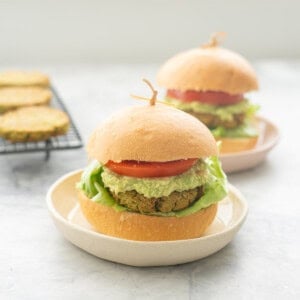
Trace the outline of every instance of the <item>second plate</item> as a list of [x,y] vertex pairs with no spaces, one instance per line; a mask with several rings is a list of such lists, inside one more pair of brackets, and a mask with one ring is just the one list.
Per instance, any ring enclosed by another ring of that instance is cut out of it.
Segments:
[[279,139],[279,131],[276,125],[266,119],[262,117],[258,117],[259,135],[259,139],[257,143],[256,147],[250,150],[235,153],[221,154],[220,157],[222,164],[223,170],[227,173],[240,171],[252,168],[258,165],[264,161],[267,155],[277,143]]

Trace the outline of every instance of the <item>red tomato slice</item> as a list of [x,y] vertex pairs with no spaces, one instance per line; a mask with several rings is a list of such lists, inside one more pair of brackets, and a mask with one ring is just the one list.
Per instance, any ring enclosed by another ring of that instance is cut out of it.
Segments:
[[174,176],[183,173],[188,170],[196,163],[197,159],[190,159],[173,161],[165,162],[149,162],[127,161],[123,161],[119,163],[114,162],[110,160],[106,165],[110,170],[120,175],[142,178],[151,177],[161,177]]
[[197,91],[189,90],[185,91],[173,90],[168,90],[167,92],[167,96],[173,98],[179,99],[185,102],[199,101],[200,102],[213,105],[225,105],[234,104],[239,102],[244,99],[243,98],[243,94],[238,94],[232,95],[224,92],[214,91]]

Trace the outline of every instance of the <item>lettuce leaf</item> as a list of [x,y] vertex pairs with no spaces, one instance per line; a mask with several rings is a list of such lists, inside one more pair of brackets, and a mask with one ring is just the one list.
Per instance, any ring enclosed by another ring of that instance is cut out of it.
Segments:
[[102,178],[101,177],[101,173],[103,172],[103,168],[99,163],[98,161],[94,160],[88,166],[83,172],[81,177],[81,181],[77,183],[76,187],[80,189],[84,192],[87,197],[92,198],[98,193],[95,183],[99,183],[100,186],[103,186]]
[[235,128],[230,129],[219,126],[213,129],[211,129],[212,134],[217,138],[220,137],[241,138],[242,137],[254,137],[258,136],[258,131],[256,127],[248,123],[244,124]]

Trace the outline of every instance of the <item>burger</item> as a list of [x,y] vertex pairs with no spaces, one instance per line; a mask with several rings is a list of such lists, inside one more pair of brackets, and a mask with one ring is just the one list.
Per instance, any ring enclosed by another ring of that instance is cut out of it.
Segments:
[[217,156],[218,150],[215,140],[207,127],[194,117],[186,113],[164,104],[160,104],[153,101],[150,105],[129,107],[113,115],[93,132],[87,146],[88,155],[91,160],[89,165],[83,172],[80,181],[77,185],[79,192],[79,203],[83,214],[96,231],[107,235],[131,240],[148,241],[175,240],[196,238],[201,236],[213,221],[216,215],[218,202],[227,195],[226,179]]
[[245,95],[248,92],[258,89],[258,83],[256,75],[253,69],[244,57],[232,51],[222,48],[218,46],[218,36],[214,35],[209,43],[201,47],[189,50],[178,54],[169,59],[160,69],[157,76],[157,81],[159,85],[167,89],[165,101],[182,110],[194,116],[203,122],[209,128],[216,139],[222,141],[221,153],[236,152],[247,150],[255,147],[258,139],[258,131],[256,122],[254,117],[259,106],[251,104]]

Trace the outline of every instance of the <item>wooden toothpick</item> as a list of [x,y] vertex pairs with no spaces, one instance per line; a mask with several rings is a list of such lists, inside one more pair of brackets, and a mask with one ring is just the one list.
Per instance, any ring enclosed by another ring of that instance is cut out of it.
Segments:
[[217,47],[225,38],[227,34],[225,33],[227,32],[216,32],[211,35],[209,42],[201,46],[204,48]]
[[136,99],[141,100],[149,101],[150,106],[154,106],[156,103],[157,102],[164,103],[164,102],[157,100],[157,97],[158,91],[154,89],[154,88],[150,81],[144,78],[142,80],[149,86],[152,92],[153,93],[151,98],[144,97],[130,94],[131,97]]

